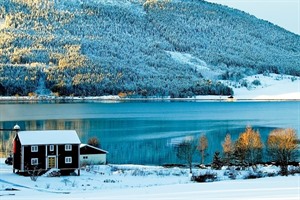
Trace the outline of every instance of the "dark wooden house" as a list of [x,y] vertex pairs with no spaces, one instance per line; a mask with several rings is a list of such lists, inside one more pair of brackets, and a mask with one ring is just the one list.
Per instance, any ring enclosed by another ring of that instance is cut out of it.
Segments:
[[53,168],[67,171],[78,170],[78,174],[79,176],[80,160],[80,140],[75,130],[43,130],[41,131],[23,131],[17,132],[13,142],[13,172],[24,173],[31,171],[35,169],[47,170]]

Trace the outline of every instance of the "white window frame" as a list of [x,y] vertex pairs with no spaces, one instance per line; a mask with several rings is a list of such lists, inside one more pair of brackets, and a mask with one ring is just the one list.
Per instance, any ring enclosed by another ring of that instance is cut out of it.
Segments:
[[31,165],[38,165],[38,158],[31,158]]
[[31,152],[38,152],[38,146],[34,145],[36,146],[31,146]]
[[54,145],[50,145],[49,148],[50,151],[54,151]]
[[65,151],[72,151],[72,145],[68,144],[66,144],[65,147]]
[[72,162],[72,157],[65,157],[65,163],[67,164],[71,164]]

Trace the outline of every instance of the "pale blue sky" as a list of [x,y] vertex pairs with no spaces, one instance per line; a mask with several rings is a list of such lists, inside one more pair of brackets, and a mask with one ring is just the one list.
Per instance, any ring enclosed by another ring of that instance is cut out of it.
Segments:
[[205,1],[217,3],[225,5],[242,10],[257,17],[261,19],[267,20],[290,31],[300,35],[300,0],[207,0]]

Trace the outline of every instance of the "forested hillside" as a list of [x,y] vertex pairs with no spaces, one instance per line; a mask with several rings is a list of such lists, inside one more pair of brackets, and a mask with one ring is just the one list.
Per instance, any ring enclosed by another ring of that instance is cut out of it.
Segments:
[[268,22],[256,18],[243,12],[226,7],[199,0],[0,0],[0,95],[10,95],[47,94],[83,96],[110,95],[120,94],[135,96],[160,96],[183,97],[208,94],[228,95],[233,93],[232,89],[217,80],[224,79],[238,80],[246,75],[273,72],[300,76],[300,37]]

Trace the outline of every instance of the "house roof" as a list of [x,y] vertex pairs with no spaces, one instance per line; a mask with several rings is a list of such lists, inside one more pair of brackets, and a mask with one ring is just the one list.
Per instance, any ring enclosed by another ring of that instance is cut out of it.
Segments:
[[37,131],[22,131],[18,132],[18,134],[20,141],[22,145],[33,145],[54,144],[79,144],[81,143],[79,138],[75,130],[41,130]]
[[80,144],[80,148],[85,148],[83,147],[91,148],[98,151],[102,153],[106,153],[106,154],[109,152],[102,149],[98,148],[88,144]]

